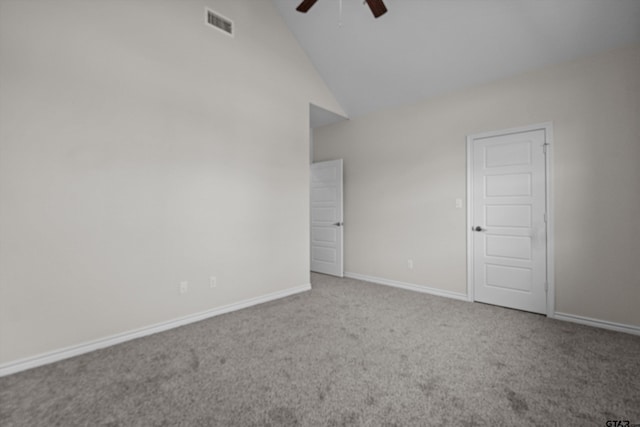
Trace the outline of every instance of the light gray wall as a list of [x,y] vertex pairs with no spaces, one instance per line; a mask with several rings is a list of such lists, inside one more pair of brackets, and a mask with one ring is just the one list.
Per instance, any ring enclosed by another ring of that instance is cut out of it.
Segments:
[[[344,114],[269,1],[240,2],[233,0],[21,1],[1,0],[0,13],[0,364],[309,283],[308,173],[309,169],[309,103]],[[205,4],[235,21],[235,39],[204,25]],[[179,295],[179,281],[189,280],[189,293]],[[209,275],[218,276],[217,289],[209,289]]]
[[[345,271],[466,294],[466,209],[455,209],[455,198],[466,198],[466,168],[465,137],[470,134],[553,121],[555,134],[553,174],[555,213],[555,255],[556,311],[631,325],[640,325],[640,170],[640,46],[635,46],[544,69],[414,105],[382,112],[316,129],[314,133],[315,161],[344,158],[345,204]],[[414,270],[407,269],[408,258],[414,259]]]

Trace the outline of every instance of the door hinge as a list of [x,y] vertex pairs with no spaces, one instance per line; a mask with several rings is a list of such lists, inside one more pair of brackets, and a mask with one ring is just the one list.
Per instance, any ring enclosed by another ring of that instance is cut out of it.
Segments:
[[545,212],[543,216],[544,220],[545,223],[549,222],[548,221],[547,213]]
[[546,154],[547,154],[547,146],[551,145],[550,144],[546,142],[542,144],[543,149],[543,153]]
[[545,292],[548,292],[548,282],[545,282]]

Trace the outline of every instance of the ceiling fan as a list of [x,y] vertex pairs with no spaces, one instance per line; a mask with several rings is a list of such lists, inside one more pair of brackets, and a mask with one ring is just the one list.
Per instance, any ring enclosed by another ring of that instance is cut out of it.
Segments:
[[[387,9],[383,1],[384,0],[364,0],[368,5],[372,12],[375,18],[377,18],[381,16],[387,12]],[[318,1],[316,0],[303,0],[300,5],[295,9],[300,12],[305,13]]]

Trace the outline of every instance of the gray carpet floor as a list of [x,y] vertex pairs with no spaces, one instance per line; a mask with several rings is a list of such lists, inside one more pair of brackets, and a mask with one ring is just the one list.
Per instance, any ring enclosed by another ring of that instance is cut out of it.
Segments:
[[608,420],[630,420],[630,424],[640,423],[640,337],[547,319],[543,316],[475,303],[468,303],[352,280],[312,274],[312,291],[228,314],[0,379],[0,426],[338,426],[361,425],[371,426],[526,425],[605,426]]

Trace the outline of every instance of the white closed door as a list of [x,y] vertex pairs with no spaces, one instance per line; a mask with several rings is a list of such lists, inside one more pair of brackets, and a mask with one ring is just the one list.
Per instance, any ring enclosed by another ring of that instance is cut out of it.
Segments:
[[538,313],[546,313],[547,299],[547,260],[546,174],[545,170],[546,134],[545,128],[527,131],[480,137],[471,137],[469,143],[472,179],[471,216],[471,262],[474,300],[478,301]]
[[311,167],[311,204],[310,208],[311,216],[311,271],[343,277],[343,160],[338,160],[313,163]]

